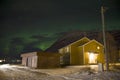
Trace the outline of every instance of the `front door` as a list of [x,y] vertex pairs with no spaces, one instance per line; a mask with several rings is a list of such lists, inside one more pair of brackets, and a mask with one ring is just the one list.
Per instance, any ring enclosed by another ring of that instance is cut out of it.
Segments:
[[98,54],[93,53],[89,53],[89,64],[96,64],[97,62],[97,58]]

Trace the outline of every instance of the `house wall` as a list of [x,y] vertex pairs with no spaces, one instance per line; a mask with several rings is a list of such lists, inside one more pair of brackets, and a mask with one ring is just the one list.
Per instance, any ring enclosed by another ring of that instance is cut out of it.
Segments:
[[84,64],[84,58],[83,51],[83,47],[78,47],[79,57],[79,64],[82,65]]
[[26,66],[27,57],[22,57],[22,65]]
[[81,59],[79,52],[78,46],[82,45],[90,41],[91,40],[89,40],[85,38],[84,39],[80,39],[82,40],[75,42],[77,43],[72,44],[71,47],[70,60],[70,64],[73,65],[77,65],[81,64],[80,61],[80,57]]
[[[70,65],[79,65],[79,64],[83,64],[83,54],[81,54],[82,53],[80,49],[78,49],[78,46],[82,45],[90,41],[88,38],[85,37],[75,42],[74,42],[70,44],[68,46],[66,46],[58,50],[60,54],[61,53],[62,54],[63,58],[60,58],[63,59],[63,60],[60,61],[65,61],[66,62],[64,59],[64,56],[66,56],[65,54],[68,54],[69,53],[70,54],[70,58],[69,58],[70,59],[70,62],[69,63],[70,63]],[[67,48],[69,48],[69,51],[67,51]],[[68,61],[67,62],[68,62]],[[64,62],[63,63],[64,63]]]
[[70,46],[65,46],[67,47],[64,47],[58,50],[58,52],[62,54],[69,53],[70,53]]
[[71,65],[75,65],[79,64],[79,56],[77,46],[73,45],[75,46],[71,46],[70,61],[70,62]]
[[42,54],[44,55],[39,55],[38,62],[38,68],[53,68],[60,67],[60,56],[58,55],[53,55],[51,54],[49,55],[45,53],[47,55]]
[[36,68],[37,68],[38,64],[37,66],[38,62],[38,56],[32,56],[32,62],[31,67]]
[[22,65],[34,68],[37,68],[37,56],[30,56],[28,57],[23,57],[22,60]]
[[[69,46],[70,50],[70,65],[79,65],[86,64],[84,65],[89,64],[90,64],[89,61],[89,56],[88,52],[94,52],[97,57],[98,58],[94,61],[102,63],[106,62],[104,61],[105,59],[104,60],[105,57],[104,56],[103,45],[95,40],[91,40],[91,42],[89,39],[85,38],[82,39],[77,41],[69,45],[67,47]],[[65,51],[66,47],[64,47],[60,49],[59,50],[61,54],[65,54],[66,50]]]
[[[104,63],[104,59],[103,46],[94,41],[91,42],[84,46],[84,57],[85,55],[84,59],[84,61],[85,59],[84,64],[89,64],[89,59],[88,52],[92,52],[98,54],[98,57],[97,61],[103,63]],[[99,48],[100,49],[97,48],[98,46]]]
[[34,68],[37,68],[37,52],[29,52],[31,53],[27,53],[21,54],[22,60],[22,65]]
[[58,53],[51,53],[39,52],[32,53],[34,52],[32,52],[30,53],[23,54],[21,55],[22,59],[22,65],[27,66],[33,68],[51,68],[60,67],[60,54]]
[[28,59],[26,63],[26,64],[28,67],[32,67],[32,57],[28,57],[27,59]]
[[70,46],[66,46],[60,49],[59,50],[60,55],[61,53],[60,60],[60,65],[69,65],[70,63],[70,54],[71,50]]

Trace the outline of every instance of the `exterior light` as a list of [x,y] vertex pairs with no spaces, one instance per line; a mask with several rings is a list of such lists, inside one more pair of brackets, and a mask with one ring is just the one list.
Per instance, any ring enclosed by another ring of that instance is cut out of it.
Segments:
[[97,49],[100,49],[99,45],[98,47],[97,45]]
[[0,64],[2,61],[3,60],[0,60]]

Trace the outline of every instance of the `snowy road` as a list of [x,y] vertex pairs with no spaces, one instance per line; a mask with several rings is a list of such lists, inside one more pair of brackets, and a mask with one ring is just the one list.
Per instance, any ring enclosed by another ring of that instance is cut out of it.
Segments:
[[16,65],[12,65],[7,64],[3,65],[0,65],[0,80],[120,80],[120,71],[115,71],[103,72],[95,73],[95,72],[88,69],[82,68],[71,67],[67,68],[51,69],[29,69],[31,68]]
[[48,75],[43,73],[33,72],[35,71],[30,71],[28,68],[16,66],[4,65],[3,64],[0,68],[0,80],[44,80],[42,79],[48,76]]

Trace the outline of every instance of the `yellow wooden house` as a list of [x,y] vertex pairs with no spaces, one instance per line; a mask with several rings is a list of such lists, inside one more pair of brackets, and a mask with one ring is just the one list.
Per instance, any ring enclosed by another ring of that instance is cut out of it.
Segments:
[[87,37],[83,37],[83,38],[68,45],[62,48],[61,48],[58,50],[61,55],[62,53],[62,56],[60,58],[60,63],[63,65],[84,65],[91,64],[104,63],[104,46],[100,43],[97,41],[93,39],[93,40],[88,39]]

